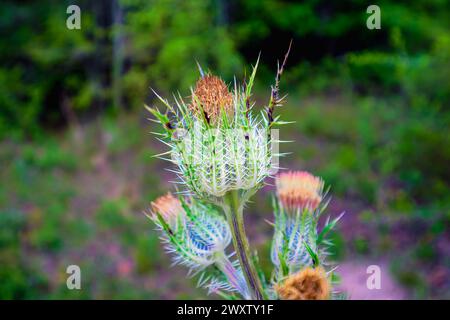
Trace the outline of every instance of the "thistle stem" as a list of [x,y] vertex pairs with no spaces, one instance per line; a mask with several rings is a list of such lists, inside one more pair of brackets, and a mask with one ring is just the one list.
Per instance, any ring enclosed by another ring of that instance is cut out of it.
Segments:
[[245,278],[253,299],[258,300],[263,300],[263,292],[261,283],[251,259],[251,254],[248,240],[244,228],[243,209],[243,205],[240,200],[238,191],[230,191],[225,197],[225,204],[224,209],[226,217],[231,229],[233,244],[237,254]]

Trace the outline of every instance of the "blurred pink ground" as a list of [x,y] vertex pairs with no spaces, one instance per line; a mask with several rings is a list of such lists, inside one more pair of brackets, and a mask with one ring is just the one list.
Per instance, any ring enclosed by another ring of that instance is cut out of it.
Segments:
[[[349,299],[354,300],[400,300],[408,298],[404,289],[399,285],[395,281],[391,275],[387,263],[383,262],[382,263],[374,259],[373,261],[369,260],[352,261],[340,263],[336,272],[340,275],[342,280],[339,289],[347,293]],[[368,265],[379,265],[381,272],[381,289],[368,289],[366,283],[367,279],[371,275],[366,272]]]

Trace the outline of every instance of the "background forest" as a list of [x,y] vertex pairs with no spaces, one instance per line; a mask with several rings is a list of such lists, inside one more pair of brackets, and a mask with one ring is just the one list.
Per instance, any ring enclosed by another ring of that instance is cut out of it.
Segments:
[[[150,202],[170,188],[171,173],[162,170],[168,164],[151,157],[165,149],[149,132],[157,130],[142,105],[158,103],[150,87],[166,96],[179,91],[185,97],[199,76],[196,61],[228,82],[245,77],[261,52],[254,99],[261,108],[267,103],[278,60],[284,55],[291,38],[294,43],[280,90],[288,94],[287,103],[280,111],[284,119],[296,122],[281,129],[281,139],[296,141],[282,146],[284,151],[292,153],[281,161],[282,166],[319,174],[331,188],[332,200],[328,211],[331,216],[347,211],[338,229],[332,236],[336,244],[331,253],[342,279],[342,287],[352,298],[369,299],[450,298],[450,2],[444,0],[414,1],[379,0],[375,3],[381,8],[381,30],[369,30],[366,25],[368,1],[181,0],[13,1],[0,2],[0,297],[4,299],[205,298],[205,292],[195,287],[183,268],[171,267],[150,221],[143,214]],[[270,186],[254,198],[246,218],[252,245],[258,249],[266,272],[270,273],[269,245],[272,229],[263,219],[271,219]],[[66,266],[78,264],[82,271],[82,291],[66,289]],[[366,289],[366,267],[374,264],[382,268],[382,290]],[[81,8],[81,30],[68,30],[66,8],[73,3]]]

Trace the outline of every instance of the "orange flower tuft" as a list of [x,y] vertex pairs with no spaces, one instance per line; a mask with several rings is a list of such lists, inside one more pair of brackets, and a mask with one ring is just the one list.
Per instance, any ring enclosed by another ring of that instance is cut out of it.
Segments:
[[288,172],[279,174],[276,179],[277,194],[279,199],[286,208],[293,209],[299,208],[302,209],[307,207],[313,210],[317,208],[322,199],[323,182],[320,178],[316,177],[309,173],[304,171],[295,171],[293,172]]
[[154,212],[158,212],[164,219],[169,225],[173,226],[174,223],[176,223],[176,220],[179,215],[184,213],[181,203],[179,199],[175,197],[169,192],[165,196],[161,196],[151,203],[152,211]]
[[192,102],[189,107],[193,111],[197,114],[201,114],[202,110],[208,121],[210,121],[215,124],[220,119],[222,110],[224,110],[228,116],[233,116],[233,95],[229,92],[227,87],[223,80],[216,76],[212,75],[207,75],[198,80],[192,97]]
[[330,284],[323,268],[319,267],[317,268],[307,268],[287,278],[281,286],[275,286],[275,289],[281,299],[286,300],[324,300],[329,298],[330,294]]

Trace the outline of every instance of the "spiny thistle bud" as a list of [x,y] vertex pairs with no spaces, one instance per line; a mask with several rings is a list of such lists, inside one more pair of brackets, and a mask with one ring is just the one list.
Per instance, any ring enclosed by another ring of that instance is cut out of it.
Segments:
[[321,210],[319,207],[323,197],[322,193],[324,184],[322,180],[307,172],[301,171],[280,173],[276,178],[277,195],[278,201],[274,203],[275,225],[275,230],[272,245],[271,258],[275,266],[276,278],[279,279],[297,272],[302,268],[316,266],[319,262],[319,255],[317,248],[317,224],[319,215],[326,205],[322,205]]
[[[327,247],[331,243],[324,238],[336,225],[343,214],[332,220],[327,219],[323,228],[319,231],[318,224],[319,217],[327,207],[328,201],[324,201],[323,189],[324,185],[323,180],[307,172],[296,171],[281,174],[276,177],[277,197],[273,202],[275,219],[275,228],[271,253],[271,259],[275,266],[274,279],[277,284],[287,277],[292,277],[291,282],[287,281],[287,285],[294,283],[293,279],[301,279],[314,272],[319,273],[319,265],[326,265]],[[281,292],[287,296],[288,289]]]
[[[227,255],[226,250],[231,241],[231,235],[229,227],[224,218],[212,207],[191,199],[181,201],[169,193],[151,202],[152,212],[151,218],[159,228],[162,233],[162,239],[166,246],[166,250],[174,255],[174,264],[181,264],[189,267],[192,274],[202,273],[198,285],[205,285],[211,293],[223,290],[230,291],[237,291],[246,299],[251,297],[240,267],[229,259],[234,253]],[[213,263],[223,274],[205,277],[202,272]]]
[[290,172],[282,173],[277,176],[276,180],[277,194],[280,201],[285,208],[291,210],[308,208],[315,211],[322,199],[322,193],[324,184],[322,180],[305,171],[292,171]]
[[280,285],[275,287],[275,289],[281,299],[286,300],[324,300],[330,298],[330,283],[323,268],[319,267],[317,268],[306,268],[299,272],[289,277]]
[[218,253],[224,254],[226,247],[231,243],[231,234],[228,225],[223,217],[211,207],[202,204],[189,198],[189,205],[185,205],[178,199],[170,194],[160,197],[152,203],[152,218],[164,233],[165,241],[168,245],[168,251],[176,253],[175,262],[186,265],[193,269],[201,270],[214,263]]
[[196,115],[201,117],[204,116],[207,120],[209,122],[217,125],[224,111],[231,120],[233,115],[233,95],[229,92],[226,84],[219,77],[212,75],[206,75],[198,80],[194,91],[192,95],[192,102],[189,106]]

